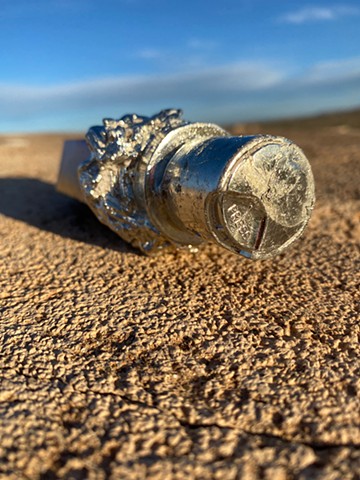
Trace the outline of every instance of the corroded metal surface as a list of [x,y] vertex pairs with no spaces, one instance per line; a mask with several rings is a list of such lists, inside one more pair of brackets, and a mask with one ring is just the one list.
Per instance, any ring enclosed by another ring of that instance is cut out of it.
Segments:
[[128,115],[118,120],[104,120],[103,126],[92,127],[86,135],[91,155],[79,168],[79,182],[83,197],[100,221],[107,225],[126,241],[148,254],[154,254],[165,248],[194,248],[207,241],[215,242],[232,251],[254,259],[268,258],[281,252],[301,235],[310,217],[315,198],[313,177],[309,163],[301,150],[287,139],[265,135],[233,137],[216,125],[184,122],[180,110],[165,110],[152,117]]

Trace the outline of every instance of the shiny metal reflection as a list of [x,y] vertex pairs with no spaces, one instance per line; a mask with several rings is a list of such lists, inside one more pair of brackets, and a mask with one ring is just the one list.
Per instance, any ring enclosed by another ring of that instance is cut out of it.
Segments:
[[119,120],[104,120],[103,126],[92,127],[87,134],[87,143],[91,154],[79,165],[74,163],[72,169],[78,168],[78,180],[73,186],[73,196],[83,198],[101,222],[107,225],[126,241],[148,254],[155,254],[167,248],[187,248],[194,250],[203,242],[214,242],[235,253],[254,259],[268,258],[282,252],[302,234],[309,220],[315,201],[314,183],[310,165],[301,149],[285,138],[266,135],[246,136],[232,136],[220,127],[210,124],[184,122],[180,110],[165,110],[152,117],[128,115]]

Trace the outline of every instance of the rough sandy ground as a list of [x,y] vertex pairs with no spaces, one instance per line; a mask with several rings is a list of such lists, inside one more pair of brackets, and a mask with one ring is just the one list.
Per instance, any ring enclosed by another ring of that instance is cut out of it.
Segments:
[[244,126],[243,131],[265,130],[289,136],[303,147],[312,163],[317,184],[317,206],[305,236],[286,255],[256,264],[209,245],[197,256],[181,253],[151,259],[140,256],[99,223],[84,206],[53,191],[64,136],[0,137],[0,247],[1,319],[0,462],[1,479],[69,479],[247,479],[359,479],[360,469],[360,353],[359,348],[360,130],[358,125],[320,122]]

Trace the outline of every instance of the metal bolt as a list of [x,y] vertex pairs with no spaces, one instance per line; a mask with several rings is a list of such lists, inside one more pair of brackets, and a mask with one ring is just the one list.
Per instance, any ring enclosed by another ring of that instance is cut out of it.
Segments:
[[[234,252],[253,259],[269,258],[281,252],[302,234],[309,220],[315,202],[314,183],[310,165],[301,149],[285,138],[266,135],[244,136],[232,136],[217,125],[185,122],[179,110],[165,110],[152,117],[128,115],[119,120],[104,120],[103,126],[90,128],[86,139],[91,154],[84,160],[74,155],[74,149],[85,151],[83,144],[69,145],[65,149],[58,185],[58,189],[85,201],[99,219],[131,244],[151,255],[166,248],[195,248],[204,242],[214,242]],[[78,168],[78,178],[74,175]]]

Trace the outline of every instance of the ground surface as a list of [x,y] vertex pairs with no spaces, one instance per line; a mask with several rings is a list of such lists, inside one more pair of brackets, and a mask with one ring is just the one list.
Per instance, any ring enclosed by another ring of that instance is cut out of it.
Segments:
[[1,387],[0,392],[0,477],[12,479],[143,479],[264,479],[275,480],[358,479],[360,474],[360,374],[359,269],[360,211],[360,114],[343,118],[238,127],[236,131],[282,133],[301,145],[312,162],[317,188],[317,205],[306,234],[288,253],[273,260],[254,263],[208,245],[198,256],[181,253],[150,259],[139,255],[94,219],[88,208],[54,191],[63,136],[0,137],[0,312]]

